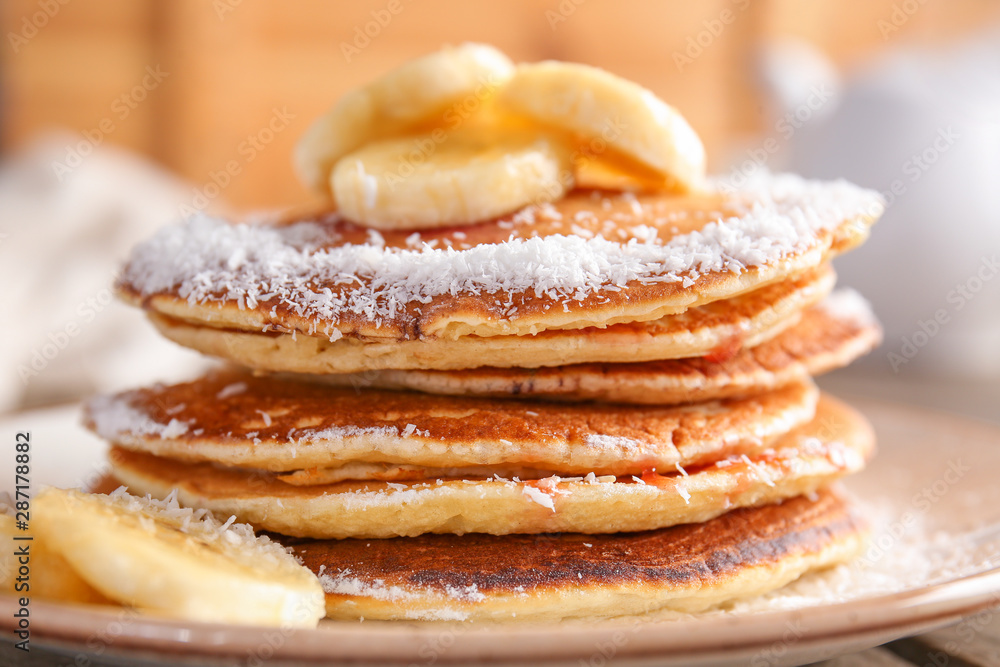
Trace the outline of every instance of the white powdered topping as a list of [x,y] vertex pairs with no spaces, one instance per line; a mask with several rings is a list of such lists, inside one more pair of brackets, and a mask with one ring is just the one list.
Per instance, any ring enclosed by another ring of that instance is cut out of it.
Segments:
[[292,430],[288,435],[288,439],[298,444],[329,441],[337,441],[349,438],[370,437],[381,438],[408,438],[413,436],[430,437],[429,431],[419,429],[413,424],[408,424],[402,432],[395,426],[361,427],[351,425],[339,426],[334,426],[319,430],[310,429]]
[[525,485],[522,489],[522,493],[531,501],[555,512],[554,502],[550,495],[533,486]]
[[325,593],[339,595],[365,597],[392,602],[410,600],[419,597],[417,593],[409,591],[399,586],[386,586],[384,580],[376,579],[372,584],[352,576],[350,569],[346,569],[333,576],[322,571],[319,576],[320,582]]
[[177,419],[172,419],[166,424],[155,421],[146,413],[129,405],[125,399],[113,396],[96,396],[88,403],[88,411],[94,423],[95,430],[100,437],[110,441],[115,441],[122,436],[141,437],[153,436],[165,439],[176,438],[188,432],[190,425]]
[[[376,579],[370,582],[354,576],[349,568],[335,574],[326,573],[325,566],[320,570],[319,579],[324,592],[328,594],[370,598],[390,602],[400,602],[420,599],[429,594],[441,594],[449,600],[458,602],[471,603],[481,602],[487,598],[479,589],[476,583],[465,586],[446,585],[443,590],[437,587],[427,587],[423,590],[409,590],[397,585],[387,586],[383,579]],[[444,608],[419,612],[411,618],[427,620],[466,620],[467,612]]]
[[107,496],[96,494],[89,496],[107,505],[114,506],[138,516],[141,521],[160,521],[188,535],[218,546],[225,546],[247,560],[261,559],[286,567],[299,564],[297,559],[284,547],[272,541],[266,535],[256,536],[250,524],[236,523],[236,516],[231,516],[225,523],[218,521],[209,510],[180,507],[175,490],[163,500],[152,499],[149,495],[142,497],[130,495],[123,485]]
[[269,413],[261,410],[255,410],[255,412],[261,415],[265,427],[270,427],[272,423],[272,419]]
[[622,436],[617,436],[602,434],[588,434],[585,440],[586,446],[600,450],[605,451],[621,452],[627,454],[634,454],[642,448],[643,443],[634,439]]
[[751,460],[746,454],[742,454],[739,459],[747,465],[760,480],[770,487],[774,487],[776,485],[765,470],[756,462]]
[[679,482],[681,483],[676,484],[676,488],[681,497],[684,499],[686,504],[690,504],[691,495],[683,482]]
[[861,294],[850,288],[842,288],[835,291],[820,303],[819,307],[837,319],[853,322],[863,325],[868,325],[876,322],[872,306]]
[[[335,239],[319,225],[309,221],[283,226],[232,224],[203,214],[166,228],[134,249],[122,279],[145,296],[171,290],[192,303],[225,302],[252,308],[263,302],[287,304],[298,315],[326,324],[328,334],[344,314],[353,313],[375,323],[398,315],[408,304],[425,303],[438,296],[461,294],[529,293],[564,303],[581,300],[607,287],[621,288],[633,281],[671,283],[709,272],[740,272],[813,247],[820,231],[834,228],[850,217],[881,214],[882,204],[878,194],[843,182],[812,182],[782,174],[733,196],[748,210],[739,217],[712,220],[701,229],[675,237],[665,243],[649,237],[618,242],[599,236],[589,239],[565,234],[479,245],[466,250],[425,246],[418,249],[389,248],[371,243],[321,248]],[[527,219],[547,212],[528,208],[514,217]]]
[[245,382],[236,382],[226,386],[216,394],[216,399],[223,400],[242,393],[247,390],[248,386]]
[[480,592],[476,583],[471,584],[463,587],[449,586],[445,586],[446,594],[451,598],[463,601],[474,602],[480,602],[485,600],[486,596]]
[[427,494],[433,493],[433,488],[427,483],[408,486],[395,484],[398,486],[403,486],[403,490],[398,489],[370,491],[360,490],[343,494],[341,501],[346,511],[365,511],[369,508],[376,507],[390,507],[422,502]]

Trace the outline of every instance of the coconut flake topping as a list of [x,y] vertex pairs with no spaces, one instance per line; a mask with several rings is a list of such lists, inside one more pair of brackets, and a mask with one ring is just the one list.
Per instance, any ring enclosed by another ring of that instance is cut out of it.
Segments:
[[373,242],[322,247],[334,240],[324,226],[310,221],[286,225],[234,224],[202,214],[168,227],[134,249],[121,281],[144,296],[173,292],[192,303],[233,303],[242,308],[255,308],[260,303],[285,304],[299,316],[332,325],[349,312],[376,323],[394,318],[410,304],[429,303],[434,297],[462,294],[529,294],[566,304],[587,298],[604,288],[619,289],[632,282],[651,283],[688,282],[706,272],[742,272],[812,248],[820,231],[833,229],[852,217],[880,215],[883,206],[879,194],[843,182],[811,182],[792,175],[770,176],[730,195],[747,210],[742,216],[714,219],[699,230],[662,241],[651,235],[619,241],[560,234],[479,245],[462,250],[424,246],[417,248],[389,247]]

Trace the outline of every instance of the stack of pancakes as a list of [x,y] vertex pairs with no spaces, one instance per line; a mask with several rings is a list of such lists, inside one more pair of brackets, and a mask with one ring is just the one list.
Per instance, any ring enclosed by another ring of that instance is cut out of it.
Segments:
[[834,292],[829,258],[862,242],[878,211],[878,196],[842,183],[816,183],[781,175],[737,193],[717,189],[695,196],[581,192],[483,224],[410,233],[373,233],[333,214],[252,226],[200,218],[165,230],[136,249],[118,284],[120,296],[144,308],[166,337],[236,364],[189,383],[145,388],[91,401],[88,425],[111,443],[114,474],[135,492],[162,497],[177,488],[182,503],[226,514],[281,535],[325,582],[329,616],[341,618],[554,618],[634,613],[662,608],[696,610],[781,586],[804,572],[845,560],[861,547],[862,522],[828,484],[863,467],[873,451],[873,435],[861,415],[817,390],[809,376],[847,363],[877,344],[880,332],[864,301],[853,292]]

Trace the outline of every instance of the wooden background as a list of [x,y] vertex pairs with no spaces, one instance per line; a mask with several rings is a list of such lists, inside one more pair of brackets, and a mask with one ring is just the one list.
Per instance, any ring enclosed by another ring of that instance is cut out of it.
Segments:
[[[238,206],[270,206],[304,203],[308,196],[290,171],[290,150],[303,129],[344,91],[410,58],[449,43],[471,40],[493,43],[518,60],[557,58],[594,64],[644,84],[681,109],[705,141],[712,163],[726,146],[761,129],[762,103],[749,68],[759,46],[773,37],[799,37],[815,43],[845,69],[887,45],[953,40],[1000,16],[1000,3],[989,0],[722,0],[652,2],[640,0],[492,0],[368,0],[353,2],[302,0],[3,0],[0,5],[3,24],[1,149],[8,153],[53,127],[82,131],[114,126],[103,141],[138,150],[200,186],[235,159],[239,169],[222,196]],[[125,114],[121,98],[142,82],[148,67],[168,73],[161,83]],[[267,128],[277,108],[295,116],[259,151],[243,142]],[[679,68],[674,59],[698,39],[707,44],[690,64]],[[375,34],[348,59],[342,51],[366,26]],[[386,25],[370,24],[379,15]]]

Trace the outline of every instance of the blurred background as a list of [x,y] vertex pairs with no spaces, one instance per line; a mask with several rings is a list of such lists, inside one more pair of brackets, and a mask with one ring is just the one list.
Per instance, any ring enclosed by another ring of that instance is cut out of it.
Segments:
[[344,92],[413,57],[462,40],[492,42],[516,60],[560,59],[594,64],[649,87],[683,112],[707,145],[710,170],[735,184],[761,169],[791,170],[815,177],[843,177],[884,192],[891,205],[868,245],[836,263],[842,280],[870,297],[886,326],[886,343],[863,362],[824,381],[843,391],[913,401],[994,419],[1000,409],[1000,184],[1000,2],[989,0],[723,0],[649,2],[637,0],[484,1],[368,0],[351,2],[230,0],[3,0],[0,11],[0,275],[6,287],[0,302],[8,318],[0,360],[0,412],[76,399],[88,393],[190,374],[202,360],[155,337],[141,316],[112,301],[108,285],[129,247],[161,225],[192,210],[241,211],[308,205],[310,195],[296,181],[290,165],[291,147],[309,123]]

